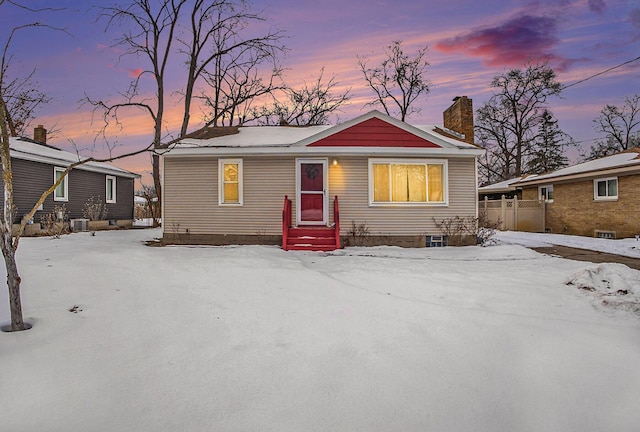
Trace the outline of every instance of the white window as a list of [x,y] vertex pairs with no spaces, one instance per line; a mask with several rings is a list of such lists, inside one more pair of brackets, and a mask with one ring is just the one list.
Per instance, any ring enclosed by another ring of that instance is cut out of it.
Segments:
[[447,160],[403,159],[386,160],[382,159],[369,159],[369,205],[444,205],[448,203]]
[[594,200],[618,200],[618,179],[614,177],[615,178],[595,179],[594,182]]
[[218,169],[219,171],[219,205],[240,206],[243,204],[243,189],[242,180],[243,176],[242,163],[242,159],[219,159]]
[[[68,174],[64,176],[62,181],[54,190],[54,201],[68,201]],[[65,168],[58,167],[54,167],[54,183],[58,181],[65,171]]]
[[116,203],[116,177],[107,175],[106,178],[106,203]]
[[538,189],[538,198],[539,200],[543,200],[548,203],[553,202],[554,197],[553,190],[553,185],[545,185],[543,186],[539,186]]

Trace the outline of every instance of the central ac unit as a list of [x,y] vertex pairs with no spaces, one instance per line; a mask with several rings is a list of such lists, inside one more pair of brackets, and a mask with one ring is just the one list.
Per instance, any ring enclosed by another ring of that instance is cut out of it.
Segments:
[[72,219],[70,220],[71,230],[74,232],[84,232],[88,231],[89,219]]

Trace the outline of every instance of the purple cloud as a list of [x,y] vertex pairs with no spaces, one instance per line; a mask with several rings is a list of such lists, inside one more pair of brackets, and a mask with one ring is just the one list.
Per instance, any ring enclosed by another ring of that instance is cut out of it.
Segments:
[[559,70],[566,69],[571,61],[553,54],[552,49],[559,41],[557,35],[557,24],[556,19],[542,16],[522,15],[511,19],[497,26],[475,30],[437,43],[434,48],[439,51],[445,53],[460,52],[483,59],[483,63],[488,66],[520,66],[529,61],[549,61]]
[[588,4],[589,10],[595,13],[599,14],[603,14],[607,7],[607,6],[604,0],[588,0]]

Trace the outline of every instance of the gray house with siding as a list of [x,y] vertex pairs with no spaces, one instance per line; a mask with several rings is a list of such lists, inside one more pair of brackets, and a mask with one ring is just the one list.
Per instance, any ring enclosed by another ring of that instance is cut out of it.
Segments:
[[[49,195],[34,216],[34,225],[39,224],[44,216],[53,212],[55,208],[63,205],[66,210],[65,219],[82,219],[85,206],[89,199],[99,200],[106,205],[107,211],[102,226],[131,226],[134,216],[134,181],[141,176],[110,164],[97,162],[89,162],[71,170],[53,194]],[[13,175],[14,201],[15,211],[14,220],[18,221],[31,210],[44,191],[51,187],[66,167],[79,160],[79,155],[56,148],[46,143],[46,130],[40,126],[35,130],[34,139],[10,137],[10,151]],[[0,189],[0,197],[4,191]],[[38,229],[30,229],[32,233]]]
[[425,246],[426,236],[441,234],[433,219],[477,216],[477,182],[476,157],[484,151],[473,144],[473,112],[470,99],[461,96],[444,114],[444,127],[410,125],[376,111],[335,126],[266,126],[213,129],[200,135],[184,139],[167,150],[163,156],[163,238],[166,243],[197,244],[281,244],[284,249],[330,250],[345,245],[353,226],[367,227],[366,244],[391,244],[409,246]]

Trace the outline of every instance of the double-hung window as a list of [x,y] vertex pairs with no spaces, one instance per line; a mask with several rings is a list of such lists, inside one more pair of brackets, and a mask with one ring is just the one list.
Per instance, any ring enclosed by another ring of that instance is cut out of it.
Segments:
[[219,175],[219,205],[240,206],[243,204],[243,189],[242,180],[243,176],[242,159],[219,159],[218,169]]
[[[68,201],[68,173],[63,179],[59,185],[54,189],[54,201],[64,201],[64,202]],[[58,181],[64,174],[65,168],[58,167],[54,167],[54,183]]]
[[554,197],[553,186],[554,185],[546,185],[542,186],[538,186],[538,199],[542,201],[549,203],[553,202]]
[[383,159],[369,159],[369,200],[371,205],[446,205],[448,201],[447,188],[447,160]]
[[106,203],[116,203],[116,177],[107,175],[106,178]]
[[613,178],[595,179],[594,182],[594,200],[618,200],[618,181],[617,176]]

